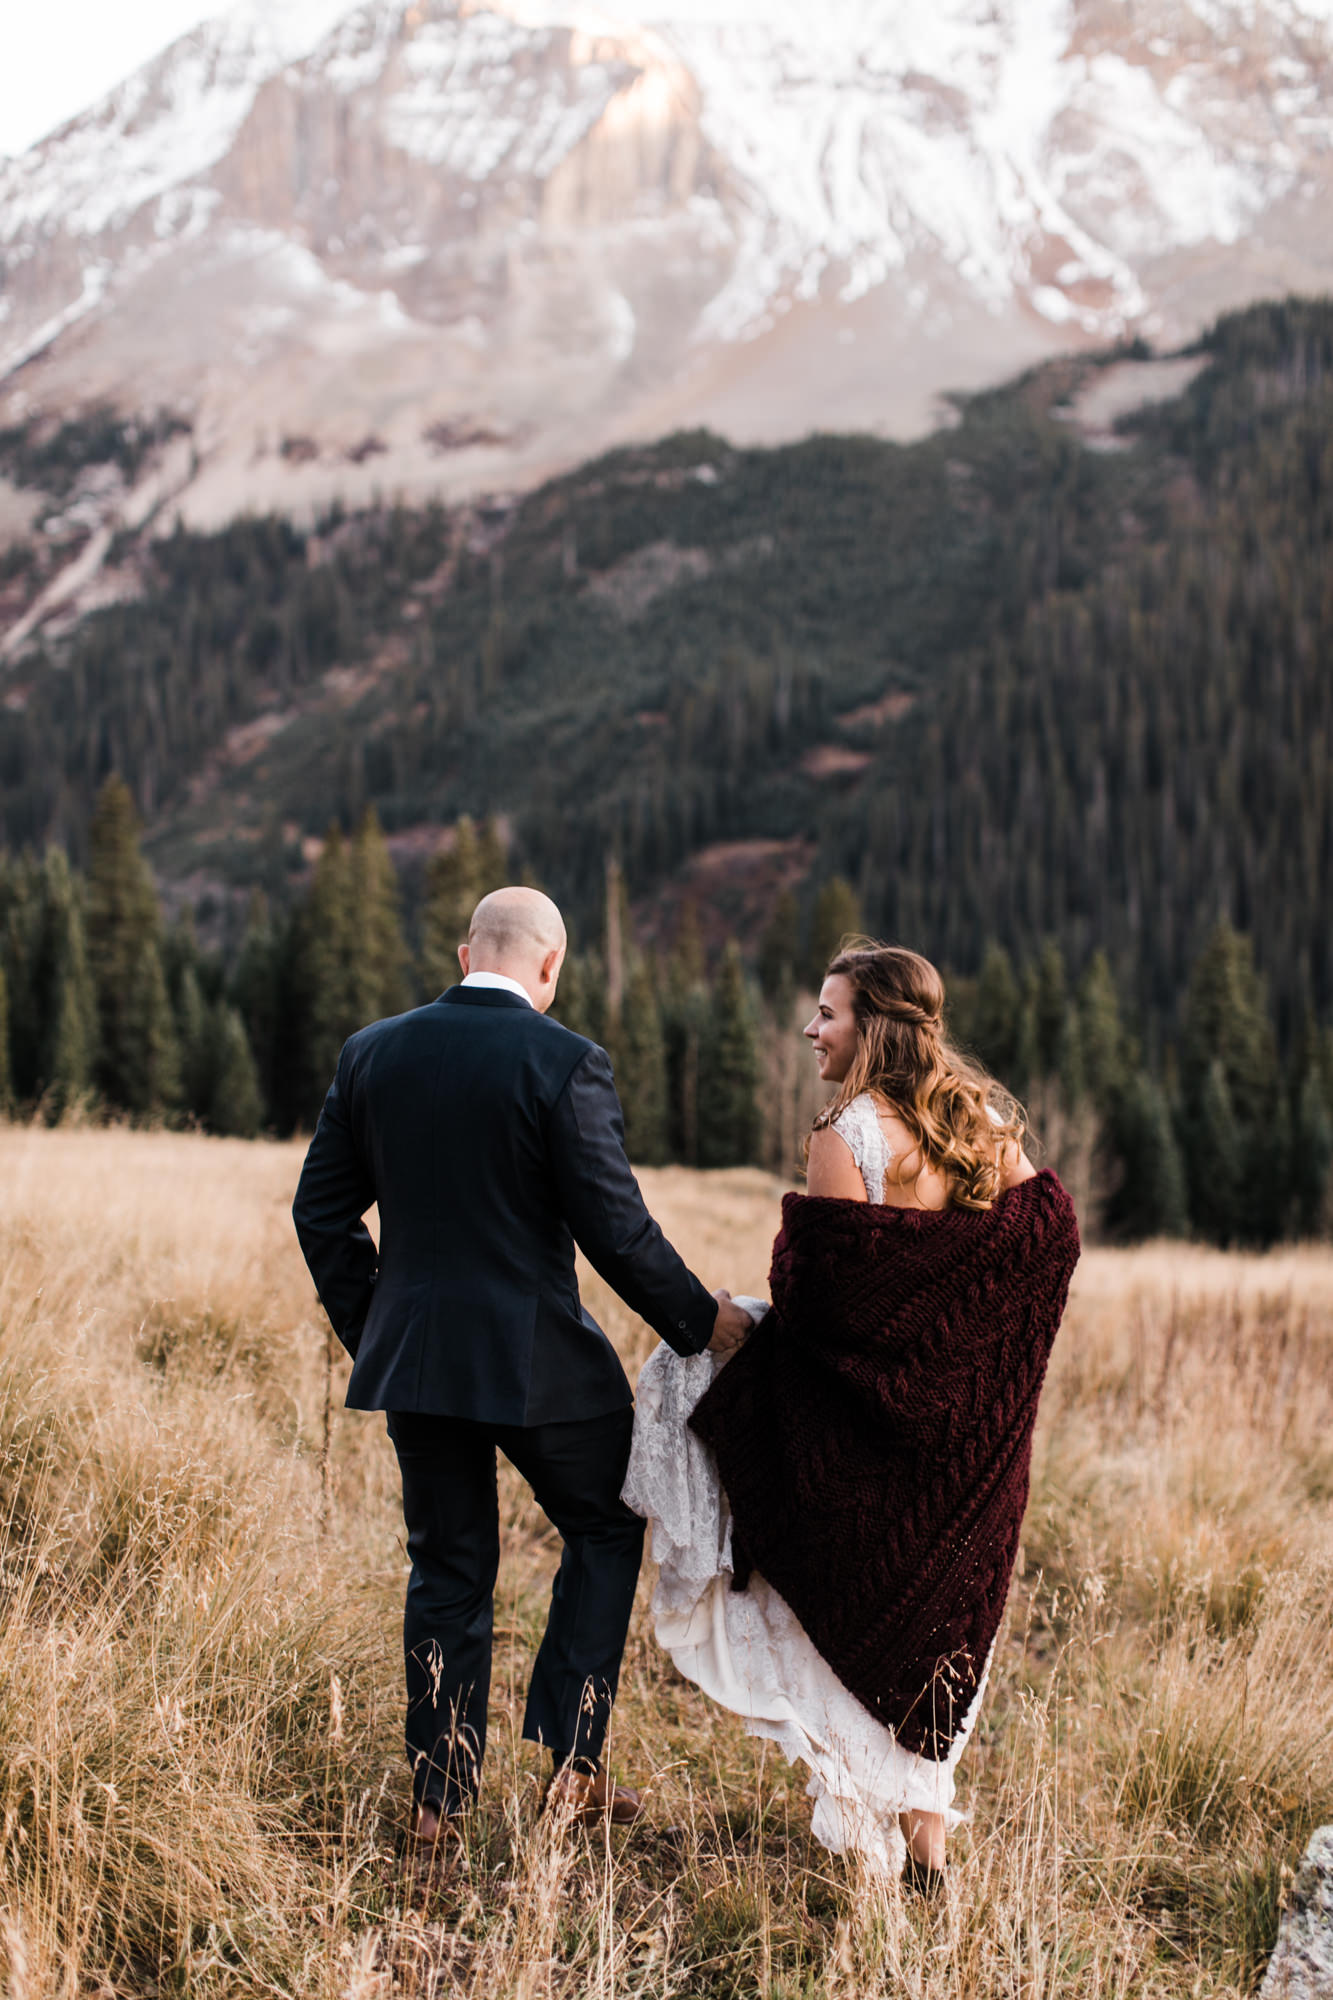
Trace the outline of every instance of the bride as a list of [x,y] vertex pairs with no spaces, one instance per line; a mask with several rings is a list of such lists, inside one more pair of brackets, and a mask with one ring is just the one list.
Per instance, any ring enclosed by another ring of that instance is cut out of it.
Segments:
[[831,962],[807,1036],[822,1080],[835,1088],[808,1141],[807,1194],[786,1196],[771,1270],[772,1306],[744,1299],[758,1330],[731,1360],[657,1349],[642,1370],[625,1500],[649,1522],[659,1577],[653,1604],[657,1636],[682,1674],[809,1770],[813,1833],[829,1850],[855,1853],[882,1876],[910,1871],[923,1887],[941,1879],[956,1767],[977,1718],[1018,1546],[1038,1396],[1079,1248],[1073,1205],[1053,1172],[1037,1173],[1023,1151],[1024,1122],[1012,1099],[944,1039],[942,979],[928,960],[902,948],[871,945],[845,949]]

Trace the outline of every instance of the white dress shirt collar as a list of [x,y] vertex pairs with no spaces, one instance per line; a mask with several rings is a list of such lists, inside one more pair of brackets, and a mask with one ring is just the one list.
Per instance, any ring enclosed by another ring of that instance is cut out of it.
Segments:
[[533,1005],[530,995],[520,983],[506,975],[490,971],[470,972],[461,982],[463,988],[485,989],[506,991],[519,997],[529,1006]]

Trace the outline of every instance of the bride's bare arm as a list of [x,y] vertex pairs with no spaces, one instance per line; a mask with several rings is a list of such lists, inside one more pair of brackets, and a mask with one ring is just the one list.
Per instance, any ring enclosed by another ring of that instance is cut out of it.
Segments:
[[815,1131],[811,1138],[807,1166],[807,1194],[817,1197],[846,1199],[864,1202],[868,1198],[863,1180],[849,1147],[840,1135],[829,1126]]

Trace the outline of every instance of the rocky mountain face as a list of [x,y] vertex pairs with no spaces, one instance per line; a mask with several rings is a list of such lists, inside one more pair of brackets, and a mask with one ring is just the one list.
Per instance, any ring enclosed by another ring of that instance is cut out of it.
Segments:
[[[1333,3],[1325,0],[844,0],[765,0],[749,21],[628,27],[527,0],[250,1],[181,39],[102,102],[20,158],[0,164],[0,428],[24,429],[93,403],[184,420],[169,466],[154,458],[131,511],[166,507],[201,525],[269,506],[301,515],[337,496],[469,494],[524,486],[613,442],[706,423],[741,441],[778,440],[829,427],[914,435],[938,420],[940,393],[994,381],[1053,350],[1140,334],[1171,346],[1230,304],[1333,283]],[[0,481],[0,541],[34,509]]]

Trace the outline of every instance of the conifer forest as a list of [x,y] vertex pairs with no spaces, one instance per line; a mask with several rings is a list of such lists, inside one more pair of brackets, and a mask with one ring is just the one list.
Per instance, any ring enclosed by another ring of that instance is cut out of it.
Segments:
[[[950,984],[950,1031],[1025,1102],[1042,1155],[1065,1174],[1092,1228],[1115,1240],[1184,1232],[1221,1244],[1333,1232],[1333,303],[1287,302],[1224,318],[1204,341],[1190,386],[1091,442],[1068,420],[1073,399],[1111,355],[1061,363],[958,405],[956,425],[911,446],[829,435],[777,450],[741,450],[703,433],[611,455],[514,502],[332,514],[305,530],[277,517],[121,539],[122,599],[31,645],[0,671],[0,1091],[11,1110],[56,1121],[81,1109],[247,1136],[309,1128],[347,1033],[450,984],[472,901],[502,880],[535,880],[562,902],[574,938],[557,1011],[612,1050],[636,1160],[796,1171],[817,1090],[799,1035],[825,960],[849,931],[894,938],[934,957]],[[54,490],[86,464],[141,448],[110,418],[0,437],[5,476]],[[0,591],[52,559],[36,536],[0,557]]]

